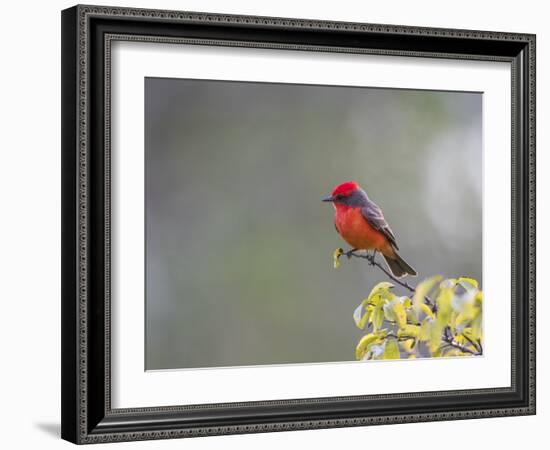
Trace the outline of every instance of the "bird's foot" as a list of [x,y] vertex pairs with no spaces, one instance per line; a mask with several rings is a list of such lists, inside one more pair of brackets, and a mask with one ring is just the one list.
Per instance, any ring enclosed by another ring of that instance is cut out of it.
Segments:
[[345,257],[346,255],[348,259],[351,259],[352,255],[353,256],[355,251],[357,251],[357,249],[353,248],[355,249],[352,249],[344,253]]
[[375,264],[375,262],[376,250],[374,250],[371,256],[370,254],[368,259],[371,266],[374,266]]

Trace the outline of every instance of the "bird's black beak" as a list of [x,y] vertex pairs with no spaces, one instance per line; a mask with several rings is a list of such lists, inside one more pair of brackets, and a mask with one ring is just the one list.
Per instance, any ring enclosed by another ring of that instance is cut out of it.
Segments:
[[334,197],[333,196],[329,196],[324,198],[321,200],[324,202],[332,202],[334,201]]

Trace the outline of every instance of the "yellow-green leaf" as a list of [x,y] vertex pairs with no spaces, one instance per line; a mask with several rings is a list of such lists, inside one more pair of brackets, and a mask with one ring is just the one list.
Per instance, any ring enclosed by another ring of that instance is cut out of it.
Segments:
[[468,347],[474,351],[478,351],[479,349],[472,343],[478,343],[478,339],[474,337],[472,328],[469,327],[464,329],[462,335],[460,336],[464,338],[462,342]]
[[356,347],[356,358],[360,360],[368,356],[374,358],[381,355],[382,353],[384,339],[386,338],[388,332],[387,328],[376,332],[370,333],[362,337],[358,343]]
[[454,294],[453,288],[444,288],[440,289],[439,293],[436,299],[436,302],[438,307],[436,319],[437,323],[442,327],[448,325],[451,317],[452,307],[452,301]]
[[455,348],[451,347],[446,347],[441,350],[441,356],[450,357],[457,356],[461,356],[465,354],[461,352],[461,351]]
[[423,302],[420,306],[420,310],[426,314],[426,316],[431,318],[434,319],[435,317],[434,313],[428,305],[424,303]]
[[416,310],[413,308],[409,308],[407,309],[406,310],[406,316],[407,322],[412,324],[416,324],[420,323]]
[[399,298],[405,308],[406,309],[411,308],[412,304],[412,300],[408,297],[404,296]]
[[384,350],[385,346],[381,343],[377,342],[369,346],[369,353],[371,358],[374,359],[381,359],[382,356],[383,358]]
[[376,297],[380,296],[384,298],[389,298],[395,296],[389,290],[395,286],[392,283],[388,282],[380,282],[372,289],[367,299],[370,301],[374,299]]
[[401,345],[404,350],[408,353],[412,353],[414,351],[415,343],[416,345],[416,340],[414,339],[408,339],[404,341],[401,341]]
[[454,289],[456,286],[457,281],[455,279],[449,278],[451,279],[445,279],[440,282],[439,287],[441,289]]
[[383,359],[399,359],[400,357],[399,345],[396,339],[388,339],[386,342]]
[[394,322],[396,321],[395,315],[391,305],[389,302],[385,302],[383,306],[383,308],[384,316],[387,321]]
[[364,329],[365,326],[369,318],[371,309],[364,310],[363,305],[359,305],[355,310],[353,314],[353,318],[357,327],[360,329]]
[[343,249],[341,248],[337,248],[333,253],[333,264],[335,269],[339,267],[340,266],[340,262],[339,259],[344,253]]
[[479,289],[479,285],[477,281],[473,278],[465,277],[459,277],[457,281],[457,283],[461,284],[467,290],[472,288]]
[[423,321],[421,325],[421,329],[419,339],[423,341],[427,341],[430,339],[431,335],[431,329],[435,321],[429,317],[426,317]]
[[477,306],[481,307],[483,300],[483,293],[480,291],[478,291],[474,299],[474,304]]
[[463,313],[460,313],[455,317],[453,326],[456,331],[460,333],[466,327],[469,322],[469,319],[467,315]]
[[475,341],[482,340],[482,313],[480,309],[478,308],[476,313],[473,318],[471,323],[471,327],[472,339]]
[[372,305],[375,303],[371,301],[369,301],[369,298],[364,298],[361,303],[362,306],[366,308],[367,306]]
[[419,338],[421,335],[421,330],[422,332],[421,326],[417,325],[413,325],[407,324],[405,326],[401,328],[398,332],[398,337],[401,337],[410,336],[415,338]]
[[364,356],[366,352],[369,345],[375,342],[379,339],[378,335],[375,333],[371,333],[362,337],[358,343],[356,347],[355,355],[358,360],[362,359]]
[[443,277],[439,275],[435,275],[422,281],[416,288],[415,293],[413,297],[413,304],[417,311],[419,311],[424,303],[424,299],[435,286],[439,283],[442,278]]
[[394,314],[395,320],[399,328],[403,328],[407,323],[406,318],[406,312],[404,307],[402,303],[398,301],[393,301],[395,302],[390,303],[391,308]]
[[434,320],[430,327],[429,347],[431,352],[433,353],[440,347],[441,343],[441,339],[444,327],[444,325],[438,320]]
[[373,329],[374,331],[378,331],[381,327],[383,322],[384,316],[384,312],[383,307],[385,303],[384,299],[378,297],[377,301],[374,307],[371,317],[372,317]]

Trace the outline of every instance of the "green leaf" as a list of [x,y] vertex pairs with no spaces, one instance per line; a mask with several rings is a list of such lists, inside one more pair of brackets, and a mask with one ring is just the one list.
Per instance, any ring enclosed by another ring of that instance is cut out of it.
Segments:
[[395,295],[390,292],[390,290],[395,286],[391,283],[387,282],[380,282],[372,289],[367,299],[369,301],[371,301],[375,299],[375,297],[380,297],[378,296],[385,298],[393,297]]
[[406,310],[406,318],[408,323],[415,324],[419,324],[420,322],[416,310],[413,308],[409,308],[407,309]]
[[480,308],[483,302],[483,293],[480,291],[478,291],[474,299],[474,304]]
[[378,297],[371,316],[372,317],[373,329],[374,331],[378,331],[381,327],[384,319],[384,312],[383,307],[385,303],[384,299],[380,297]]
[[364,329],[366,324],[369,319],[371,310],[369,309],[365,310],[362,304],[361,303],[355,310],[353,314],[353,318],[357,327],[360,329]]
[[479,285],[477,281],[475,279],[467,277],[459,277],[457,281],[458,285],[459,284],[467,290],[469,290],[473,288],[477,290],[479,289]]
[[445,279],[440,282],[439,287],[441,289],[454,289],[457,283],[458,282],[454,279]]
[[444,357],[448,357],[457,356],[463,355],[463,353],[459,350],[455,348],[451,347],[444,347],[446,348],[442,348],[440,352],[440,356]]
[[431,331],[432,327],[435,322],[435,320],[429,317],[426,317],[423,321],[421,325],[421,329],[419,339],[423,341],[427,341],[430,339],[431,335]]
[[422,327],[418,325],[415,325],[407,324],[399,330],[398,331],[398,337],[402,337],[409,336],[416,338],[422,337],[421,336]]
[[383,359],[400,359],[400,354],[399,347],[398,343],[396,339],[388,339],[386,342]]
[[362,359],[367,351],[368,346],[373,343],[379,340],[379,336],[375,333],[371,333],[362,337],[358,343],[356,347],[355,355],[358,360]]
[[470,317],[467,316],[469,315],[462,313],[458,313],[460,314],[457,314],[454,320],[454,324],[453,325],[455,330],[459,333],[461,333],[464,329],[470,322]]
[[406,352],[410,354],[410,353],[414,352],[414,348],[416,343],[416,340],[414,339],[408,339],[404,341],[401,341],[401,346]]
[[406,318],[406,313],[405,309],[403,305],[400,301],[394,301],[390,303],[390,305],[398,327],[403,328],[407,323]]
[[395,298],[390,301],[386,301],[383,307],[384,315],[386,319],[391,322],[395,322],[399,328],[405,325],[407,320],[405,308],[399,298]]
[[482,313],[481,309],[478,308],[476,313],[472,319],[471,324],[471,336],[474,341],[481,341],[483,337],[482,328]]
[[424,303],[424,299],[435,286],[439,283],[442,278],[442,275],[436,275],[422,281],[416,288],[415,293],[413,297],[413,304],[416,310],[420,311],[421,307]]
[[[358,343],[356,347],[356,359],[361,360],[367,357],[369,352],[373,352],[373,348],[375,345],[382,344],[388,333],[387,329],[384,329],[377,332],[370,333],[362,337]],[[375,357],[378,355],[373,355],[371,356]],[[379,352],[380,354],[383,352]]]
[[375,343],[369,347],[370,353],[372,358],[375,359],[380,359],[380,357],[384,355],[385,346],[382,344]]
[[390,322],[395,322],[396,320],[391,304],[389,302],[385,302],[383,306],[383,310],[385,319]]
[[438,307],[436,317],[430,328],[429,347],[431,352],[434,353],[439,347],[441,343],[443,331],[445,327],[450,325],[452,311],[452,307],[451,303],[454,295],[454,287],[449,287],[453,284],[446,284],[442,283],[440,286],[440,290],[436,299],[436,303]]
[[409,297],[405,296],[401,297],[399,299],[405,308],[406,309],[408,309],[412,307],[412,301]]
[[440,289],[439,293],[436,299],[436,303],[438,307],[437,311],[436,320],[438,324],[442,327],[449,324],[451,316],[452,310],[452,302],[454,295],[453,288],[445,287]]
[[361,303],[362,306],[366,308],[367,306],[375,304],[371,301],[369,301],[369,298],[364,298]]
[[434,319],[435,317],[434,313],[428,305],[424,303],[423,302],[420,306],[420,310],[426,314],[426,316],[431,318]]
[[428,341],[429,348],[432,354],[440,347],[442,339],[441,340],[444,326],[437,318],[436,320],[432,322],[429,331],[429,343]]

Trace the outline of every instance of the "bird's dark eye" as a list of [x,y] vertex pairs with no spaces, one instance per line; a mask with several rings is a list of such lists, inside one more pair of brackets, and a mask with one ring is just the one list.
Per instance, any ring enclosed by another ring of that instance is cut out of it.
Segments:
[[344,195],[340,194],[339,194],[334,197],[338,200],[340,200],[344,198]]

